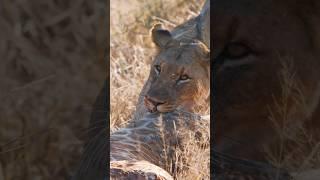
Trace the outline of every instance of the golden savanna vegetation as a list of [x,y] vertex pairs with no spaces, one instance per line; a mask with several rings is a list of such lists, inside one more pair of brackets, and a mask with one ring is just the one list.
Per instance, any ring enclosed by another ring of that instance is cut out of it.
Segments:
[[[132,117],[132,114],[135,110],[139,94],[147,78],[150,69],[150,65],[155,53],[155,47],[151,40],[149,31],[156,22],[161,22],[166,28],[171,29],[191,18],[196,16],[199,12],[205,0],[177,0],[173,1],[167,0],[119,0],[117,1],[111,1],[110,38],[110,81],[111,94],[110,97],[111,108],[110,117],[110,127],[112,132],[121,127],[124,127]],[[200,143],[194,138],[190,137],[190,141],[186,143],[184,149],[177,149],[175,163],[168,161],[166,169],[169,172],[175,177],[182,180],[209,179],[209,147],[205,148],[201,148],[195,143]],[[209,134],[209,127],[203,127],[204,131]],[[200,142],[204,144],[209,142]]]

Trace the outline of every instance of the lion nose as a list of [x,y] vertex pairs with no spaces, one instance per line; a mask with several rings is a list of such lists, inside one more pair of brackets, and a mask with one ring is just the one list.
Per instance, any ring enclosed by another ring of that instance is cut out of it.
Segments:
[[152,112],[156,112],[157,110],[157,106],[158,106],[165,103],[165,101],[162,101],[156,98],[148,96],[145,96],[144,101],[145,105],[148,109],[148,110]]

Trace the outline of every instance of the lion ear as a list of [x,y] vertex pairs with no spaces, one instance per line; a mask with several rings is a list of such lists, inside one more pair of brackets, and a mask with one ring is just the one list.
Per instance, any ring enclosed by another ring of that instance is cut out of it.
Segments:
[[162,29],[162,24],[155,24],[151,30],[152,38],[153,42],[160,48],[162,49],[166,48],[166,47],[173,38],[172,38],[171,34],[168,30]]

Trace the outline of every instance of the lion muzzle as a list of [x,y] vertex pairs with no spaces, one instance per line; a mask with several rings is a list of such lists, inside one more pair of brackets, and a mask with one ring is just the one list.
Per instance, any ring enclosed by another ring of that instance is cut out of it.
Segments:
[[149,96],[145,96],[144,99],[144,103],[147,109],[151,112],[157,112],[158,110],[157,111],[157,106],[161,105],[165,103],[164,101],[161,101],[157,99],[153,98]]

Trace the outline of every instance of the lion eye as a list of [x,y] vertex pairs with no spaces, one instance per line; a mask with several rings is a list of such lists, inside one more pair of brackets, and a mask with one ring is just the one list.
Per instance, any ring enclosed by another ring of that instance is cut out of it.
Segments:
[[154,68],[157,74],[160,74],[161,70],[161,66],[159,65],[155,65]]
[[180,76],[179,80],[181,81],[185,81],[190,79],[191,78],[187,75],[184,75]]
[[238,59],[243,58],[249,55],[250,53],[251,52],[249,47],[242,43],[230,43],[225,49],[223,52],[224,57],[228,58],[229,59]]
[[181,75],[178,80],[177,83],[178,84],[189,82],[191,79],[188,75]]

